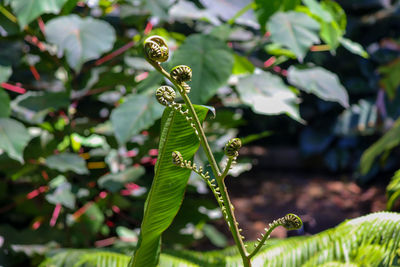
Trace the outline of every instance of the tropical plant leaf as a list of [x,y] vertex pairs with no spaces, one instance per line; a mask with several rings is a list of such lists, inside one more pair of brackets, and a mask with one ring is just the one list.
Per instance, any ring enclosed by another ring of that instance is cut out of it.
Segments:
[[[158,259],[161,239],[161,235],[169,226],[176,215],[182,202],[187,182],[190,175],[191,171],[187,169],[182,169],[176,166],[172,162],[172,151],[179,151],[186,160],[192,160],[199,146],[199,141],[192,128],[184,116],[170,108],[166,108],[162,117],[162,121],[158,160],[155,166],[155,174],[151,188],[146,201],[139,242],[137,248],[129,266],[156,266]],[[195,108],[200,120],[203,121],[208,111],[207,107],[197,106]]]
[[358,43],[354,42],[349,39],[345,38],[342,38],[340,41],[341,45],[346,49],[351,52],[351,53],[356,54],[364,58],[369,58],[368,52]]
[[321,67],[316,67],[304,69],[300,69],[292,66],[288,70],[288,79],[289,83],[308,93],[311,93],[326,101],[333,101],[337,102],[346,108],[349,106],[348,99],[349,98],[346,90],[341,84],[336,74],[333,73]]
[[111,115],[111,120],[115,133],[117,139],[119,143],[123,144],[127,142],[132,136],[139,133],[154,124],[155,121],[161,117],[162,113],[162,107],[157,101],[154,94],[149,95],[139,94],[131,95],[126,98],[125,102],[121,104],[118,108],[114,109]]
[[295,9],[295,7],[301,4],[301,0],[272,0],[268,1],[260,0],[255,0],[254,3],[255,14],[256,14],[258,20],[262,30],[265,31],[267,21],[269,20],[272,15],[278,11],[287,11]]
[[145,173],[145,171],[144,167],[140,166],[134,166],[136,167],[131,167],[125,170],[118,173],[111,173],[103,176],[99,178],[98,183],[101,188],[105,188],[111,192],[116,192],[124,187],[124,184],[135,181],[141,176]]
[[386,133],[377,141],[372,145],[362,154],[360,162],[361,172],[362,174],[366,174],[370,169],[376,158],[384,152],[393,148],[400,144],[400,118],[395,121],[395,122],[392,128]]
[[318,32],[320,28],[319,23],[307,15],[303,13],[292,11],[287,12],[278,12],[271,17],[267,26],[271,34],[271,40],[283,46],[288,48],[296,54],[299,61],[302,61],[311,45],[319,42]]
[[3,149],[9,156],[9,157],[19,161],[22,163],[24,162],[23,157],[23,151],[30,139],[29,133],[28,132],[24,125],[17,121],[12,119],[4,118],[0,118],[0,149]]
[[89,60],[96,59],[103,53],[108,51],[112,48],[116,38],[115,29],[107,22],[89,17],[83,18],[73,14],[73,15],[64,16],[55,18],[46,23],[46,38],[48,42],[55,44],[58,46],[60,53],[65,52],[68,64],[77,71],[79,71],[83,63]]
[[76,154],[66,152],[64,153],[58,154],[50,156],[46,158],[45,163],[49,168],[59,170],[57,171],[63,172],[72,171],[78,174],[85,174],[89,173],[88,169],[86,167],[86,163],[84,159],[83,158]]
[[69,0],[13,0],[9,2],[11,2],[11,6],[13,10],[17,16],[21,29],[23,28],[32,21],[39,16],[46,13],[58,14],[65,2]]
[[191,87],[190,98],[194,104],[205,104],[216,92],[221,86],[225,84],[232,72],[234,61],[233,55],[231,51],[224,42],[211,36],[200,34],[196,34],[188,37],[185,41],[174,54],[170,64],[171,67],[183,64],[188,66],[192,69],[193,73],[192,81],[188,83]]
[[400,59],[397,59],[387,65],[383,66],[382,66],[378,69],[380,73],[383,77],[380,81],[380,86],[382,86],[385,90],[385,91],[392,100],[395,98],[397,89],[400,85]]
[[288,87],[284,83],[280,77],[267,72],[262,72],[240,78],[237,88],[240,95],[240,99],[256,113],[261,114],[273,115],[280,114],[286,114],[299,122],[303,122],[299,114],[298,104],[299,100],[294,92]]
[[1,88],[0,89],[0,117],[9,117],[11,112],[10,103],[10,99],[7,93]]
[[392,210],[393,207],[396,202],[400,197],[400,169],[396,171],[396,172],[392,178],[386,190],[387,200],[387,210]]

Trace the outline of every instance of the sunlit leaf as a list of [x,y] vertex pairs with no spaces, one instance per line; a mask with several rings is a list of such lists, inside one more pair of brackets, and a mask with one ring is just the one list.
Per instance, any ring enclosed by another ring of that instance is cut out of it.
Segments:
[[86,163],[84,159],[76,154],[66,152],[64,153],[58,154],[47,157],[45,163],[49,168],[57,170],[61,172],[63,172],[72,171],[78,174],[86,174],[88,173],[88,169],[86,167]]
[[360,44],[350,40],[351,39],[343,38],[340,41],[340,42],[343,46],[345,48],[352,53],[355,54],[359,55],[364,58],[368,58],[369,56],[368,54]]
[[271,34],[271,40],[283,46],[288,48],[295,53],[300,61],[302,61],[311,45],[319,42],[318,32],[320,28],[319,23],[305,14],[298,12],[290,11],[288,12],[279,12],[273,15],[269,21],[267,26]]
[[79,71],[83,63],[89,60],[96,59],[103,53],[108,51],[112,48],[116,38],[115,30],[111,25],[104,21],[90,17],[82,18],[73,14],[71,15],[58,17],[53,19],[46,23],[46,37],[47,41],[57,45],[59,50],[61,53],[65,52],[68,64],[77,71]]
[[252,109],[256,113],[269,115],[286,114],[299,122],[303,122],[299,114],[298,104],[299,100],[294,92],[288,87],[285,84],[280,77],[267,72],[261,72],[241,78],[238,84],[237,89],[240,95],[240,99]]
[[13,10],[17,16],[21,29],[23,28],[32,21],[39,16],[46,13],[58,14],[64,4],[68,0],[11,0],[11,6]]
[[288,79],[289,83],[308,93],[314,94],[320,98],[327,101],[333,101],[337,102],[346,108],[349,106],[348,99],[348,95],[346,90],[341,84],[336,74],[333,73],[321,67],[315,67],[303,69],[298,68],[291,66],[288,70]]
[[24,125],[19,122],[18,121],[6,118],[0,118],[0,149],[2,149],[8,154],[10,158],[16,159],[22,163],[24,162],[23,157],[23,151],[27,144],[30,139],[29,134]]

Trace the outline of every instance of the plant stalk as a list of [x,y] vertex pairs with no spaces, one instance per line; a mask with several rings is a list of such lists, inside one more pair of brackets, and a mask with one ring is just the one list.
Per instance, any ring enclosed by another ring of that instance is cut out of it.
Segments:
[[[234,215],[233,206],[231,203],[224,181],[225,176],[226,176],[230,166],[229,162],[228,169],[225,170],[222,176],[220,171],[212,152],[199,119],[195,111],[194,107],[186,93],[181,94],[181,95],[194,121],[196,130],[198,131],[198,136],[201,144],[206,154],[207,158],[210,163],[213,172],[220,190],[221,196],[224,202],[225,207],[226,211],[228,226],[231,232],[235,242],[243,261],[244,267],[251,267],[251,262],[240,234],[239,231],[238,224]],[[172,82],[178,89],[179,92],[184,92],[184,88],[171,77],[159,63],[148,60],[153,66],[156,69]]]

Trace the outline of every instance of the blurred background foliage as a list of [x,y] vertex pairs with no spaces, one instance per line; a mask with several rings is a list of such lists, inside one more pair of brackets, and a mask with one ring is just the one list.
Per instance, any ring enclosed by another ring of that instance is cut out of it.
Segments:
[[[157,154],[160,119],[163,109],[154,98],[155,89],[166,81],[143,60],[142,43],[147,36],[156,34],[165,37],[171,50],[171,60],[165,63],[166,70],[183,63],[193,69],[191,98],[194,103],[216,107],[216,115],[207,119],[205,128],[217,157],[223,158],[222,148],[227,140],[238,135],[246,143],[269,147],[299,147],[304,164],[311,168],[324,166],[333,173],[351,172],[359,184],[368,184],[381,177],[383,173],[393,174],[399,167],[400,117],[400,82],[399,1],[379,0],[335,1],[299,0],[271,1],[175,0],[2,0],[0,6],[0,244],[0,264],[7,266],[22,264],[37,265],[49,249],[61,247],[77,247],[134,246],[141,220],[146,193],[150,187]],[[163,237],[164,245],[171,248],[190,247],[197,240],[207,238],[216,247],[225,247],[228,241],[210,222],[222,217],[201,179],[193,176],[189,182],[185,201],[175,221]],[[397,171],[388,187],[388,209],[393,208],[400,195],[400,177]],[[232,172],[236,175],[251,168],[253,162],[243,157]],[[207,161],[199,151],[196,162]]]

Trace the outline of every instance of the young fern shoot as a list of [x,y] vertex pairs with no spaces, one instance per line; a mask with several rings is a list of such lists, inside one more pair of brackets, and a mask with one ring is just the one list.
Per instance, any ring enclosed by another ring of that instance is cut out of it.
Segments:
[[289,230],[299,229],[302,225],[300,218],[293,214],[289,214],[270,223],[268,228],[265,229],[265,234],[261,234],[261,237],[255,245],[255,250],[248,251],[243,241],[244,237],[241,234],[241,230],[235,217],[234,208],[230,200],[225,181],[229,171],[235,162],[242,144],[240,138],[233,138],[225,146],[224,153],[228,157],[226,165],[223,171],[221,172],[208,143],[202,125],[188,96],[191,87],[186,83],[192,79],[192,71],[190,67],[183,65],[176,66],[169,73],[162,67],[160,63],[167,61],[169,56],[169,50],[165,40],[159,36],[151,36],[145,40],[144,44],[146,59],[154,68],[165,76],[174,85],[184,101],[184,105],[175,102],[176,93],[172,87],[166,86],[162,86],[156,90],[156,97],[159,103],[175,110],[183,116],[193,129],[200,142],[205,152],[215,178],[211,178],[209,172],[204,172],[204,168],[184,159],[179,150],[172,153],[172,164],[184,169],[189,169],[195,172],[205,181],[212,191],[223,214],[243,261],[244,267],[251,267],[251,258],[255,256],[260,249],[264,245],[270,234],[276,227],[282,226]]

